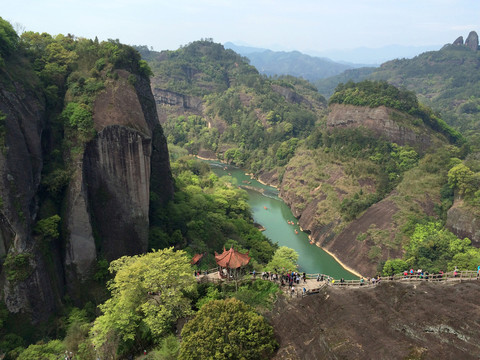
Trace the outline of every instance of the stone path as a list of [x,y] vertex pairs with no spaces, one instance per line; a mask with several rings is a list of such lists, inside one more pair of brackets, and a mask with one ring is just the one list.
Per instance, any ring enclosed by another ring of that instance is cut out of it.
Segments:
[[[454,272],[445,273],[440,276],[439,274],[432,274],[427,277],[418,275],[409,276],[397,275],[390,277],[382,277],[375,281],[365,279],[363,283],[359,280],[345,280],[343,283],[338,280],[334,280],[324,274],[324,281],[317,281],[315,274],[310,274],[305,282],[302,278],[298,284],[294,283],[294,291],[292,295],[291,289],[287,284],[280,288],[286,293],[292,296],[301,296],[319,293],[322,288],[326,286],[331,286],[343,288],[370,288],[375,286],[382,282],[387,282],[391,281],[400,282],[424,282],[426,281],[436,283],[454,282],[455,281],[459,282],[463,281],[480,280],[476,271],[460,271],[456,273]],[[226,280],[221,278],[217,271],[213,271],[208,274],[197,276],[199,282],[207,281],[210,282],[222,282]],[[251,275],[240,280],[241,281],[249,281],[262,279],[261,274],[254,277]],[[281,284],[277,280],[276,283]]]

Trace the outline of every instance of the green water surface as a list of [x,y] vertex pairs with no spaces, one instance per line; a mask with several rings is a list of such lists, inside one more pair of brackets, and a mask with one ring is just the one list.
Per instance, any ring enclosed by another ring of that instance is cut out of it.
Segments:
[[[263,233],[275,243],[292,248],[299,254],[299,258],[298,262],[300,271],[312,274],[321,273],[331,276],[336,279],[344,278],[347,279],[357,279],[357,277],[343,268],[335,259],[323,250],[315,245],[309,243],[308,235],[300,230],[296,219],[289,208],[278,196],[278,192],[275,188],[262,184],[246,175],[243,170],[218,162],[212,161],[208,161],[213,172],[219,177],[229,175],[236,180],[237,185],[244,187],[249,196],[249,203],[252,210],[254,221],[267,229]],[[296,225],[289,224],[288,221],[292,222]]]

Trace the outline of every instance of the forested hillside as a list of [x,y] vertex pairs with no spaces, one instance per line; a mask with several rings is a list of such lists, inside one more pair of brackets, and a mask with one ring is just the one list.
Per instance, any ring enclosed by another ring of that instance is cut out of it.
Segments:
[[[175,76],[189,76],[193,89],[200,83],[196,79],[206,80],[201,67],[226,69],[224,78],[232,77],[232,72],[244,67],[250,70],[248,82],[237,76],[227,91],[218,91],[215,82],[209,86],[204,82],[202,87],[212,89],[210,93],[198,97],[196,108],[188,107],[188,101],[174,102],[157,96],[159,111],[165,113],[165,130],[170,146],[181,146],[191,153],[220,159],[244,168],[266,182],[279,186],[281,195],[293,210],[303,228],[309,230],[314,241],[335,253],[342,261],[366,274],[382,272],[386,259],[404,258],[404,266],[417,266],[420,261],[407,251],[410,241],[421,224],[435,224],[435,231],[443,231],[449,209],[453,202],[454,185],[448,182],[447,172],[471,151],[462,134],[450,127],[432,110],[421,102],[411,90],[397,88],[385,82],[348,83],[337,88],[330,101],[328,112],[319,105],[310,107],[306,101],[294,101],[300,96],[311,104],[318,97],[304,81],[289,77],[278,80],[261,77],[246,63],[236,62],[231,70],[213,57],[203,56],[190,63],[184,55],[195,51],[206,55],[214,48],[221,53],[217,58],[223,59],[232,52],[208,41],[191,43],[173,53],[159,53],[151,67],[158,70],[154,77],[154,90],[169,91],[168,72],[161,69],[176,69]],[[435,255],[444,259],[442,265],[446,269],[457,252]],[[479,254],[473,249],[467,266],[472,267]],[[475,232],[459,232],[449,227],[461,236],[472,236]],[[464,254],[472,249],[468,246],[459,248],[459,253]]]
[[336,85],[350,81],[358,82],[365,79],[378,80],[384,80],[398,87],[404,87],[418,94],[419,100],[433,109],[450,125],[470,139],[472,146],[478,149],[480,142],[479,133],[480,119],[479,115],[480,81],[478,69],[480,62],[480,51],[478,51],[478,38],[473,31],[469,36],[469,46],[463,43],[463,38],[453,44],[448,44],[438,51],[432,51],[421,54],[411,59],[398,59],[386,62],[378,68],[368,68],[348,70],[344,73],[331,78],[321,80],[316,83],[321,93],[328,97],[332,95]]
[[[272,327],[262,315],[271,309],[279,293],[279,285],[269,281],[232,281],[216,284],[198,274],[216,265],[213,254],[232,247],[250,261],[242,271],[295,271],[298,254],[267,239],[254,224],[245,192],[228,177],[219,178],[209,171],[208,165],[193,158],[192,154],[232,163],[275,186],[313,242],[331,251],[343,262],[366,276],[389,275],[417,267],[429,272],[476,268],[480,262],[480,237],[480,160],[472,136],[453,129],[410,89],[398,88],[384,81],[348,82],[337,87],[328,103],[310,82],[289,76],[272,79],[260,74],[246,59],[208,39],[193,42],[175,51],[153,52],[145,46],[134,48],[111,39],[103,42],[66,35],[26,32],[18,35],[9,23],[0,18],[0,269],[0,357],[9,360],[55,359],[66,356],[82,359],[127,359],[149,350],[145,359],[249,358],[266,359],[273,357],[278,345]],[[476,125],[475,98],[470,99],[474,107],[460,106]],[[441,50],[471,55],[462,44]],[[193,265],[192,256],[202,261]]]
[[[272,169],[276,166],[284,165],[293,154],[300,139],[305,138],[312,130],[325,106],[325,99],[318,94],[313,86],[304,80],[288,77],[272,80],[262,76],[244,59],[230,50],[225,50],[222,45],[205,40],[195,42],[173,52],[153,53],[144,48],[141,52],[143,57],[148,59],[155,74],[152,80],[154,94],[162,92],[157,98],[160,113],[167,113],[164,126],[170,144],[184,147],[191,153],[216,157],[216,153],[223,159],[243,167],[253,172]],[[198,96],[202,105],[195,108],[189,107],[185,97]],[[179,93],[183,100],[178,107],[171,106],[179,103],[172,98],[178,98]],[[179,111],[186,113],[179,116]]]

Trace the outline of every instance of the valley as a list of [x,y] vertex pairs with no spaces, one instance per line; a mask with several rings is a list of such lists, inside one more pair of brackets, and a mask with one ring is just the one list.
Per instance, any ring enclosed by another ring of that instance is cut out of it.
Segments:
[[[435,284],[382,283],[372,289],[327,287],[319,295],[298,299],[285,298],[276,283],[251,279],[251,274],[276,270],[289,281],[293,272],[324,273],[338,279],[395,275],[411,268],[430,273],[467,270],[473,272],[480,264],[480,163],[478,137],[476,76],[467,76],[478,61],[478,37],[475,32],[437,51],[422,54],[413,59],[393,60],[373,70],[357,69],[363,81],[336,83],[326,99],[310,81],[292,76],[264,76],[242,56],[207,38],[170,50],[158,52],[145,46],[132,47],[111,39],[106,41],[28,31],[17,34],[10,22],[0,19],[0,357],[9,360],[54,359],[70,353],[80,360],[145,358],[158,359],[232,357],[255,359],[356,358],[394,357],[399,358],[478,357],[478,305],[478,281]],[[243,268],[233,260],[229,281],[202,282],[198,274],[219,266],[218,253],[232,248],[240,254]],[[219,160],[214,162],[200,161],[193,156]],[[337,80],[326,79],[328,87]]]

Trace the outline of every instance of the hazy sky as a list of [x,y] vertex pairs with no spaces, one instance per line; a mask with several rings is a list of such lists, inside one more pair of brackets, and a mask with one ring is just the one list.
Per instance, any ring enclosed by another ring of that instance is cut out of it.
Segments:
[[360,47],[375,48],[391,44],[420,46],[427,45],[441,45],[452,42],[461,34],[465,39],[471,30],[480,31],[480,0],[474,0],[248,0],[98,0],[0,0],[0,16],[14,24],[19,23],[28,31],[47,32],[53,35],[70,33],[80,37],[93,38],[97,35],[100,40],[117,39],[126,44],[153,46],[155,50],[174,49],[201,38],[213,38],[214,42],[224,43],[228,41],[273,49],[318,51],[330,49],[350,49]]

